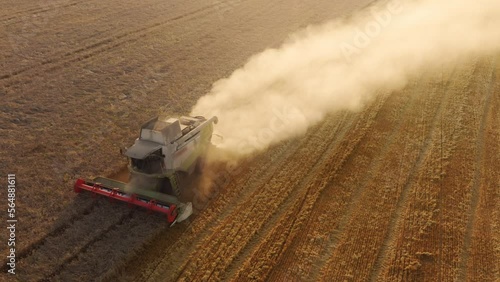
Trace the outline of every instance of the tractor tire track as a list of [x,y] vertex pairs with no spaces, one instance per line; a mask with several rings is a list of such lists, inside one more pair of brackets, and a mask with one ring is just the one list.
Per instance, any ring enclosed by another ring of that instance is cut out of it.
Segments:
[[[384,261],[387,261],[389,252],[394,243],[398,230],[400,227],[401,219],[405,213],[403,212],[407,207],[408,198],[413,186],[416,181],[419,172],[423,167],[424,162],[432,147],[435,136],[440,129],[441,117],[446,109],[452,98],[451,84],[454,82],[454,78],[457,71],[456,66],[443,88],[443,94],[441,97],[436,111],[431,119],[431,123],[425,132],[425,138],[423,143],[420,148],[420,151],[416,160],[411,167],[410,171],[403,184],[401,192],[397,200],[395,208],[392,212],[386,234],[385,235],[370,275],[370,281],[375,281],[380,278],[380,275],[384,267]],[[477,62],[473,64],[473,69],[470,75],[474,76],[477,72],[478,68],[478,64]]]
[[[258,233],[253,237],[249,241],[240,252],[228,266],[225,270],[223,281],[228,278],[234,279],[234,277],[243,263],[258,249],[264,239],[269,238],[278,225],[283,226],[284,218],[289,219],[284,221],[291,224],[287,227],[283,227],[281,234],[291,234],[292,227],[296,226],[297,219],[306,215],[299,212],[303,207],[310,187],[306,186],[314,180],[315,173],[308,173],[303,180],[294,187],[289,197],[278,207],[276,212],[265,223]],[[310,171],[312,172],[326,161],[332,148],[338,145],[338,139],[342,138],[352,121],[353,117],[345,112],[342,119],[328,127],[335,127],[328,136],[328,140],[333,140],[323,152],[322,156]],[[336,117],[329,117],[333,120]],[[345,119],[349,116],[348,120]],[[306,187],[305,189],[301,187]]]
[[[339,236],[343,231],[353,210],[357,206],[364,187],[373,172],[377,172],[381,167],[377,159],[386,154],[395,137],[400,131],[403,119],[396,119],[396,126],[387,126],[383,114],[378,114],[378,118],[374,119],[371,129],[365,138],[361,140],[356,155],[364,155],[363,150],[373,151],[376,155],[370,157],[371,161],[365,165],[359,162],[351,161],[333,171],[334,177],[326,186],[334,186],[334,182],[339,183],[337,188],[344,191],[333,190],[333,187],[323,190],[315,206],[311,215],[312,220],[308,222],[303,231],[304,236],[295,239],[277,263],[279,265],[297,265],[297,267],[291,267],[290,270],[299,269],[308,277],[315,281],[319,279],[320,270],[335,246]],[[401,101],[395,98],[400,93],[393,93],[384,106],[380,111],[390,116],[390,110],[402,108],[401,112],[396,116],[403,115],[415,105],[414,95],[405,95],[405,100]],[[358,170],[367,171],[358,184],[350,188],[338,178],[345,171],[349,171],[349,163],[357,163]],[[326,241],[322,245],[318,238],[314,238],[313,234],[324,233],[336,234],[322,240]],[[281,279],[283,274],[277,269],[271,272],[271,279]],[[382,149],[376,150],[366,146],[371,143],[380,145]],[[301,253],[311,253],[312,257],[302,259]],[[313,240],[316,247],[309,246]],[[404,104],[403,108],[393,103]],[[346,206],[337,210],[337,206]],[[293,273],[292,276],[301,275],[298,273]],[[326,227],[329,231],[321,230]],[[345,193],[347,198],[341,195]],[[323,216],[327,213],[331,216]],[[367,141],[368,137],[373,139]]]
[[[383,241],[382,233],[385,229],[385,224],[390,225],[391,215],[394,209],[387,205],[392,205],[391,200],[398,201],[397,193],[401,194],[403,189],[396,188],[394,184],[402,181],[395,178],[402,178],[402,174],[411,174],[412,168],[418,164],[418,154],[422,154],[421,148],[408,155],[407,163],[415,164],[411,167],[407,166],[402,172],[403,166],[397,165],[403,159],[398,155],[389,154],[376,162],[383,162],[383,166],[377,163],[377,167],[387,167],[388,173],[372,171],[373,176],[364,179],[368,181],[362,195],[358,193],[360,204],[351,203],[350,207],[356,209],[346,212],[350,217],[342,220],[344,228],[341,232],[332,237],[332,244],[326,253],[331,254],[321,267],[321,271],[315,270],[316,275],[320,275],[321,279],[334,280],[349,276],[353,279],[367,279],[369,269],[371,269],[376,261],[376,255],[379,247],[376,242]],[[420,138],[411,135],[402,139],[398,137],[393,143],[391,151],[401,152],[403,148],[408,148],[409,144],[417,142],[425,144],[431,130],[428,128]],[[419,107],[412,109],[412,115],[404,117],[404,125],[402,134],[406,133],[418,117]],[[439,112],[439,105],[443,105],[446,95],[437,100],[436,106],[428,107],[426,115],[432,120]],[[348,236],[352,232],[373,236],[371,240],[364,240],[358,236]],[[418,97],[418,104],[426,103],[427,96],[432,96],[432,92],[422,97]],[[346,250],[352,248],[352,256],[342,257]],[[384,218],[383,222],[374,226],[376,218]],[[381,184],[383,188],[384,182],[387,187],[380,189]],[[343,269],[341,265],[350,266]],[[435,89],[438,86],[430,84]],[[363,222],[367,219],[370,224]],[[329,277],[333,275],[338,278]],[[403,156],[407,156],[404,151]]]
[[[22,261],[36,251],[42,246],[51,238],[59,236],[65,232],[74,225],[80,221],[84,220],[86,216],[93,212],[96,206],[95,200],[93,202],[86,206],[82,211],[75,214],[55,228],[19,252],[17,257],[18,261]],[[8,262],[5,259],[2,269],[5,273],[7,269],[6,263]]]
[[108,226],[94,237],[81,246],[77,248],[75,252],[69,256],[64,258],[57,267],[43,278],[41,281],[53,281],[54,277],[55,277],[61,273],[67,265],[74,261],[79,257],[85,254],[90,248],[93,245],[104,238],[108,233],[115,229],[120,225],[124,225],[131,221],[133,215],[133,211],[131,209],[129,212],[124,214],[116,221],[111,225]]
[[[415,179],[417,170],[420,168],[430,148],[432,137],[434,134],[439,121],[439,117],[445,107],[445,100],[449,98],[449,91],[445,90],[446,94],[440,100],[437,110],[434,115],[431,125],[427,131],[425,136],[427,136],[421,149],[416,161],[413,165],[403,185],[402,190],[398,198],[395,209],[392,213],[388,229],[373,268],[372,273],[370,276],[370,281],[375,281],[379,276],[382,269],[382,261],[386,259],[390,244],[394,239],[396,235],[396,228],[406,204],[410,189]],[[447,89],[450,83],[444,88]]]
[[[401,219],[397,225],[396,237],[391,241],[389,253],[383,262],[382,271],[376,279],[383,281],[403,281],[426,280],[432,277],[441,280],[445,277],[451,277],[455,274],[447,273],[453,264],[448,257],[455,257],[454,253],[447,256],[437,254],[449,253],[460,244],[460,240],[455,241],[455,245],[450,247],[449,234],[446,230],[452,226],[459,231],[462,225],[460,217],[464,211],[457,204],[463,196],[462,191],[469,189],[457,189],[455,184],[448,181],[458,177],[450,174],[457,173],[457,167],[470,166],[471,158],[464,159],[463,149],[469,150],[472,142],[466,141],[477,136],[475,125],[467,127],[466,122],[471,120],[473,113],[468,113],[471,109],[475,109],[478,100],[475,96],[483,91],[474,88],[476,81],[481,81],[484,72],[480,63],[474,63],[450,78],[455,82],[446,90],[452,93],[444,112],[440,116],[440,128],[441,136],[435,133],[431,146],[423,164],[419,168],[405,208],[400,215]],[[466,169],[460,172],[458,178],[470,179]],[[457,220],[451,222],[446,217],[452,214]],[[446,206],[446,198],[451,199],[451,203]],[[454,195],[458,190],[461,195]]]
[[[443,74],[441,81],[443,92],[447,91],[452,93],[452,97],[447,102],[446,111],[442,112],[439,118],[440,136],[436,133],[433,138],[431,147],[415,178],[413,186],[419,188],[411,188],[408,197],[408,202],[400,217],[404,218],[397,225],[397,235],[391,243],[388,258],[384,260],[381,272],[379,276],[386,280],[402,280],[425,279],[424,272],[433,267],[437,269],[441,262],[431,263],[434,259],[432,254],[441,252],[442,233],[433,230],[440,227],[435,222],[440,221],[441,200],[443,191],[441,183],[448,165],[447,159],[454,155],[457,140],[455,137],[460,129],[463,122],[466,97],[461,96],[457,99],[457,89],[464,89],[462,84],[445,87]],[[453,77],[453,80],[468,81],[475,70],[470,74]],[[414,241],[425,237],[427,244],[423,246],[415,246]],[[425,123],[423,115],[420,124]],[[446,120],[453,122],[443,125]],[[434,95],[440,95],[437,90]],[[438,271],[431,271],[431,273],[438,273]],[[452,77],[455,72],[451,72]],[[430,96],[428,100],[433,100]]]
[[482,176],[482,169],[484,157],[486,152],[485,143],[485,134],[486,122],[490,113],[492,110],[492,98],[495,87],[496,77],[496,66],[495,61],[492,61],[493,67],[490,80],[489,88],[483,102],[481,113],[478,136],[476,138],[476,150],[475,165],[470,204],[469,218],[467,224],[459,269],[459,281],[468,281],[468,270],[469,272],[468,264],[470,259],[472,236],[476,222],[477,214],[482,183],[483,183]]
[[[14,24],[22,22],[29,17],[38,16],[44,13],[66,8],[77,6],[82,3],[88,2],[90,1],[77,1],[69,3],[59,5],[49,4],[39,4],[40,7],[30,9],[9,14],[11,16],[1,20],[2,24]],[[19,19],[19,21],[11,21]]]
[[[482,181],[477,213],[472,235],[470,251],[466,277],[467,281],[495,281],[500,280],[500,266],[496,262],[500,260],[500,250],[495,247],[500,245],[499,231],[500,213],[500,198],[498,186],[500,182],[500,175],[496,167],[500,153],[500,133],[497,128],[500,123],[500,114],[496,111],[490,111],[486,121],[484,145],[488,153],[484,156],[482,168]],[[498,109],[500,106],[500,101],[498,93],[500,93],[500,69],[497,64],[499,57],[494,60],[496,66],[493,68],[495,83],[490,105],[491,109]]]
[[[332,142],[324,155],[311,171],[315,173],[309,174],[299,186],[307,187],[302,191],[292,192],[292,195],[298,195],[286,200],[294,203],[292,208],[284,209],[285,206],[280,207],[278,216],[263,228],[258,237],[260,244],[251,250],[251,256],[247,255],[247,259],[239,269],[234,268],[236,280],[249,279],[275,279],[268,276],[271,270],[270,266],[281,267],[280,258],[284,253],[289,251],[294,241],[303,234],[304,226],[308,225],[307,219],[312,217],[315,212],[314,208],[322,191],[332,180],[337,170],[351,159],[360,142],[371,129],[371,123],[379,112],[381,107],[386,103],[383,96],[359,118],[355,124],[351,119],[341,128],[339,133],[330,138]],[[342,141],[347,139],[351,140],[348,144]]]
[[[310,188],[309,188],[304,191],[306,192],[298,193],[301,191],[294,190],[298,196],[288,198],[273,216],[265,224],[259,232],[244,248],[231,264],[226,268],[224,276],[228,278],[235,277],[237,272],[241,271],[241,265],[243,264],[249,259],[254,257],[255,253],[264,240],[268,240],[273,232],[275,231],[278,225],[283,226],[283,222],[292,222],[289,226],[283,228],[283,234],[290,234],[291,228],[295,225],[295,221],[304,203],[306,197]],[[332,130],[331,138],[332,142],[329,147],[325,152],[329,152],[333,147],[338,146],[338,142],[344,137],[347,131],[351,126],[355,117],[347,112],[342,114],[342,118],[337,123],[334,130]],[[308,174],[306,177],[297,187],[303,187],[312,181],[314,174]],[[315,165],[323,164],[327,154],[323,155],[322,160]],[[330,117],[330,119],[334,119],[337,117]],[[290,219],[290,221],[284,220],[285,219]]]
[[1,17],[7,17],[5,18],[0,18],[0,21],[5,24],[9,21],[20,18],[33,15],[37,15],[43,13],[64,8],[75,6],[81,3],[88,2],[90,1],[75,1],[75,2],[60,4],[61,5],[53,4],[47,4],[49,5],[42,4],[38,4],[38,6],[34,8],[30,8],[26,10],[19,11],[11,13],[8,15],[4,15]]
[[[328,213],[342,213],[338,216],[338,220],[333,217],[327,217],[323,219],[321,225],[330,226],[328,231],[323,231],[332,234],[323,240],[325,245],[317,256],[316,260],[309,263],[312,267],[310,274],[313,280],[319,280],[323,270],[328,262],[329,258],[336,248],[344,233],[350,219],[358,207],[362,205],[361,200],[367,186],[373,177],[380,172],[383,167],[381,161],[390,151],[391,146],[396,142],[396,138],[403,128],[404,121],[404,117],[409,115],[408,112],[418,109],[418,105],[414,85],[407,87],[410,89],[404,91],[408,92],[403,100],[394,102],[404,105],[403,107],[397,106],[393,106],[394,109],[399,109],[388,114],[387,120],[393,120],[395,126],[385,125],[392,130],[379,138],[380,133],[377,133],[377,137],[374,137],[375,131],[370,135],[373,139],[367,140],[368,144],[380,138],[385,138],[385,141],[377,141],[383,144],[380,150],[374,150],[380,154],[370,158],[371,160],[366,168],[362,165],[354,165],[358,162],[355,162],[351,165],[360,166],[359,170],[367,172],[358,180],[346,181],[342,178],[352,179],[352,176],[347,177],[353,169],[348,166],[340,171],[335,181],[342,191],[334,192],[331,186],[322,197],[323,203],[321,209],[334,210]],[[379,128],[376,132],[383,132],[388,130],[384,128],[383,121],[376,121],[375,128]],[[393,100],[397,96],[404,96],[399,93],[391,94]],[[325,200],[333,197],[338,198],[338,202]],[[369,146],[364,150],[373,151],[372,147]],[[311,232],[314,233],[313,230],[314,223],[311,223]],[[345,196],[340,195],[340,192],[346,193]],[[371,153],[358,153],[364,155]],[[320,213],[316,217],[321,218]],[[418,82],[421,78],[414,80]],[[351,190],[348,185],[353,186]],[[342,206],[347,204],[347,208]],[[305,238],[303,241],[308,242]],[[376,125],[381,122],[382,124]]]
[[85,252],[79,253],[77,257],[68,263],[65,264],[49,277],[50,281],[67,281],[73,277],[77,273],[82,273],[79,278],[80,280],[87,281],[99,279],[108,271],[113,269],[121,264],[124,259],[130,254],[135,253],[142,248],[143,242],[156,232],[153,231],[163,228],[167,228],[163,220],[159,219],[162,216],[152,216],[145,211],[139,211],[127,214],[123,221],[119,222],[111,228],[100,238],[87,246]]
[[[124,208],[122,213],[113,213],[114,207],[102,199],[100,208],[94,208],[91,213],[82,217],[82,219],[73,223],[67,228],[54,235],[48,237],[35,249],[30,252],[29,255],[19,260],[19,267],[23,269],[24,273],[20,274],[20,278],[28,280],[37,280],[39,276],[51,271],[51,269],[58,269],[62,265],[70,261],[81,252],[88,248],[88,246],[99,240],[106,233],[128,216],[132,212]],[[58,255],[62,253],[57,248],[72,246],[70,249],[67,249],[63,256]]]
[[[205,14],[209,14],[220,5],[223,5],[223,2],[216,2],[216,3],[197,9],[191,12],[176,16],[172,18],[154,23],[148,26],[142,27],[131,31],[127,31],[115,36],[107,38],[75,50],[69,51],[57,56],[41,61],[35,65],[13,71],[9,73],[0,75],[0,81],[14,78],[22,74],[45,68],[49,72],[65,67],[71,63],[83,61],[127,43],[136,42],[153,31],[163,26],[177,22],[181,20],[188,20]],[[14,83],[5,83],[5,87],[11,87]]]

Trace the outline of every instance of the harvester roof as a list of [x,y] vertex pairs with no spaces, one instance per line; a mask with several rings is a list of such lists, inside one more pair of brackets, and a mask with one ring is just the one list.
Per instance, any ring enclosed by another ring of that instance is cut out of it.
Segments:
[[185,135],[199,125],[201,122],[200,118],[184,117],[184,116],[179,119],[175,118],[170,118],[156,117],[143,124],[141,128],[140,137],[135,141],[134,145],[127,149],[125,153],[126,156],[136,159],[143,159],[155,151],[160,149],[162,145],[166,145],[175,141]]
[[134,144],[134,145],[127,149],[125,153],[125,155],[131,158],[139,159],[143,159],[155,151],[161,148],[161,144],[159,144],[155,142],[145,140],[137,139]]

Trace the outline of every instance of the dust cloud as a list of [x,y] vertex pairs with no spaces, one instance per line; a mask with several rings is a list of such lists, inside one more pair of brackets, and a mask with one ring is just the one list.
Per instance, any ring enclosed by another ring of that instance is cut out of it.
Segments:
[[418,1],[384,1],[367,8],[348,18],[333,21],[320,26],[310,27],[290,37],[280,48],[266,50],[250,58],[246,64],[227,78],[217,81],[210,92],[199,100],[192,110],[192,115],[219,116],[219,122],[214,130],[225,139],[217,146],[228,154],[241,158],[266,149],[271,145],[286,139],[304,134],[309,127],[321,121],[327,114],[341,110],[358,110],[382,91],[389,92],[403,88],[411,78],[425,70],[439,69],[456,61],[471,57],[492,54],[500,49],[500,0],[459,1],[445,0],[422,0]]

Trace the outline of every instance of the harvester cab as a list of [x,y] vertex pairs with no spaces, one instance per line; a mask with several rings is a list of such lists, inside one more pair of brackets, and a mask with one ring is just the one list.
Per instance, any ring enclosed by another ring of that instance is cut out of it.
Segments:
[[143,124],[140,130],[139,137],[132,146],[121,151],[128,159],[129,179],[127,183],[112,179],[102,177],[98,177],[90,180],[78,179],[74,187],[75,193],[85,190],[166,214],[168,222],[172,224],[184,220],[192,214],[192,206],[191,202],[183,203],[179,200],[183,188],[179,184],[179,174],[190,175],[202,165],[203,159],[210,144],[213,131],[213,124],[217,124],[217,117],[206,119],[202,117],[188,117],[184,116],[179,118],[168,118],[156,117]]

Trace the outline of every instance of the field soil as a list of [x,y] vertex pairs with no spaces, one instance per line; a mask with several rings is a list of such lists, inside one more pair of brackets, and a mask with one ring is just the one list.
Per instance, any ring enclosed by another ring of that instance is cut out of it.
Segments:
[[[118,150],[133,143],[142,122],[162,112],[174,116],[188,114],[198,98],[209,92],[212,83],[242,66],[250,56],[270,47],[278,47],[290,34],[305,27],[348,15],[373,1],[281,0],[210,1],[192,0],[99,1],[55,0],[47,1],[3,0],[0,15],[0,174],[3,184],[8,173],[16,173],[18,222],[16,279],[20,281],[255,281],[500,281],[500,156],[500,56],[466,58],[452,66],[419,74],[403,90],[389,93],[382,92],[360,112],[336,112],[298,138],[289,140],[237,165],[219,164],[207,168],[215,183],[196,200],[194,214],[186,221],[169,228],[165,217],[85,194],[75,195],[71,189],[76,178],[102,175],[122,177],[126,162]],[[0,243],[4,274],[6,266],[7,243]],[[7,242],[8,232],[1,232],[2,242]],[[0,194],[6,200],[6,183]],[[0,281],[14,278],[2,274]]]

